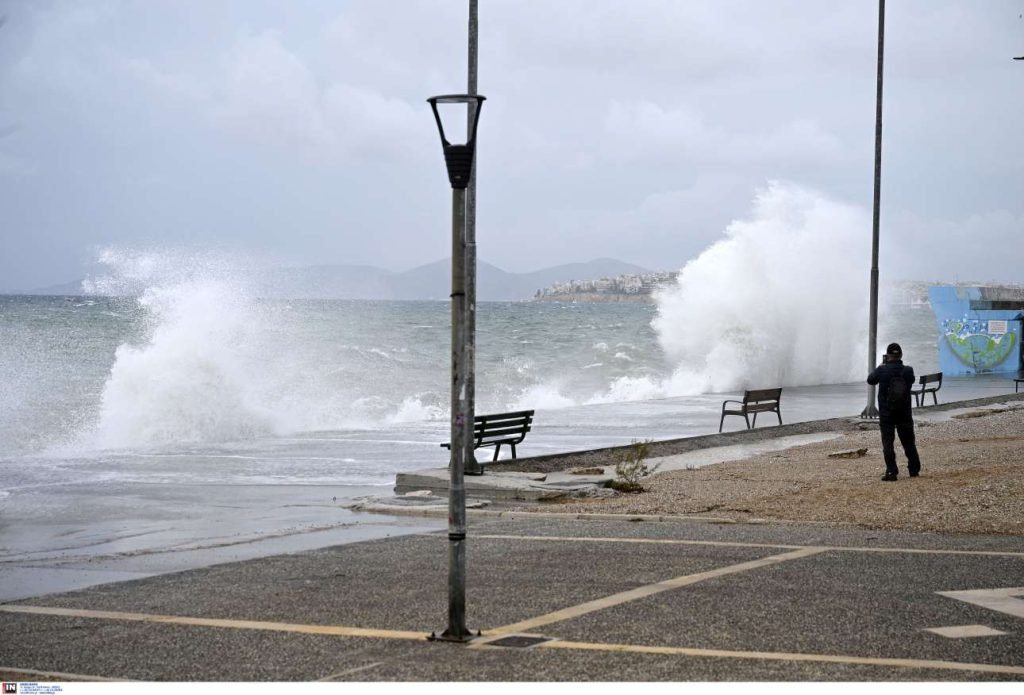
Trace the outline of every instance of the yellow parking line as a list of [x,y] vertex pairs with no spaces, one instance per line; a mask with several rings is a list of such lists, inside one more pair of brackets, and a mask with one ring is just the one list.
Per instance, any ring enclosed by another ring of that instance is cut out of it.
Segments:
[[18,681],[59,681],[82,682],[132,682],[126,679],[52,671],[7,667],[0,665],[0,674],[18,675]]
[[871,553],[894,553],[940,555],[1010,557],[1024,558],[1024,552],[1004,551],[974,551],[947,549],[905,548],[870,547],[839,547],[830,548],[830,550]]
[[1024,557],[1024,552],[1006,551],[978,551],[946,549],[852,546],[807,546],[791,544],[775,544],[677,539],[659,539],[616,537],[537,536],[527,536],[507,534],[474,534],[472,538],[479,539],[575,542],[656,544],[671,545],[698,545],[724,547],[777,549],[797,549],[811,547],[824,551],[864,552],[951,555],[1010,557]]
[[382,665],[386,662],[373,662],[364,665],[348,669],[340,672],[334,673],[322,678],[318,679],[317,682],[329,682],[374,668]]
[[810,546],[791,544],[774,544],[678,539],[660,539],[617,537],[548,536],[530,536],[507,534],[473,534],[470,538],[477,539],[545,541],[576,542],[613,543],[628,543],[662,545],[699,545],[729,547],[777,549],[802,549]]
[[535,648],[552,649],[566,649],[679,656],[785,661],[796,661],[908,668],[967,671],[1023,675],[1024,667],[1004,665],[909,659],[862,657],[837,655],[776,652],[738,651],[674,647],[574,642],[555,640],[540,644]]
[[[1003,665],[924,660],[778,652],[740,651],[676,647],[564,641],[558,639],[536,645],[539,649],[564,649],[660,655],[780,661],[795,661],[907,668],[949,670],[1024,675],[1024,667]],[[425,640],[425,632],[381,630],[339,626],[310,625],[256,621],[216,619],[22,605],[0,605],[0,612],[183,625],[192,626],[274,631],[320,635],[413,640]],[[744,563],[719,570],[683,577],[642,588],[648,595],[698,581],[705,578],[751,569],[755,563]],[[120,679],[0,667],[2,672],[23,674],[38,678],[55,677],[60,679],[78,681],[96,680],[111,681]],[[560,611],[537,619],[488,631],[488,636],[521,631],[528,624],[548,624],[566,618],[545,619],[566,612]],[[758,561],[759,566],[813,554],[818,549],[808,548],[800,551]],[[626,592],[568,610],[573,611],[600,603],[611,605],[633,599],[624,597],[635,592]],[[375,662],[338,674],[332,674],[331,678],[379,666],[383,662]],[[470,648],[488,647],[485,643]],[[608,602],[619,597],[623,600]]]
[[296,624],[275,622],[205,618],[138,613],[21,605],[0,605],[0,612],[94,619],[128,621],[208,627],[300,633],[305,634],[409,640],[426,640],[426,632],[383,630],[342,626]]
[[687,575],[640,587],[616,594],[487,631],[488,635],[498,635],[529,631],[541,626],[574,618],[593,612],[692,584],[708,579],[751,570],[820,553],[824,549],[817,547],[805,547],[786,553],[719,568],[695,574]]

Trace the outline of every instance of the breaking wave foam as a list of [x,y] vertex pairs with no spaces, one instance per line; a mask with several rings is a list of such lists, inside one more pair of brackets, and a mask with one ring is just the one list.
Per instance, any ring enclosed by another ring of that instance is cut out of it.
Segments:
[[[247,281],[254,276],[253,265],[227,255],[107,250],[100,258],[110,272],[86,285],[94,293],[131,296],[146,328],[142,339],[118,346],[102,395],[97,418],[84,443],[96,448],[129,448],[241,439],[303,431],[375,427],[448,418],[444,352],[410,348],[409,338],[394,337],[395,345],[374,345],[374,324],[357,336],[325,333],[320,322],[290,317],[291,305],[257,300]],[[478,391],[480,408],[556,408],[763,387],[833,383],[861,379],[866,314],[864,280],[868,252],[864,231],[871,228],[866,212],[792,184],[772,183],[756,196],[750,217],[732,222],[719,240],[682,268],[676,284],[656,295],[656,314],[651,324],[661,351],[593,336],[575,356],[579,369],[549,356],[542,369],[525,370],[514,361],[491,366],[495,383]]]
[[[216,254],[107,250],[99,257],[109,273],[86,284],[87,291],[132,298],[146,328],[143,340],[119,345],[101,396],[96,424],[78,442],[87,448],[122,449],[250,439],[261,436],[313,430],[374,427],[383,423],[437,418],[436,410],[410,397],[400,404],[364,396],[345,382],[355,369],[317,336],[304,337],[305,326],[289,324],[290,305],[256,300],[247,280],[255,275],[244,260]],[[386,351],[372,347],[355,355],[379,361],[392,358]]]
[[773,183],[756,196],[751,219],[734,221],[725,231],[726,236],[683,267],[675,286],[657,295],[658,313],[653,322],[661,346],[674,368],[662,389],[667,396],[774,386],[792,386],[852,381],[861,377],[866,318],[864,276],[869,250],[864,240],[871,223],[862,210],[793,184]]
[[[637,373],[611,377],[599,391],[584,395],[566,374],[535,383],[507,405],[516,408],[554,408],[645,400],[765,387],[814,385],[855,381],[862,378],[867,312],[864,282],[869,250],[864,236],[871,223],[865,211],[795,184],[773,182],[757,193],[749,218],[735,220],[724,231],[724,236],[683,267],[675,285],[656,294],[657,313],[652,322],[665,364],[655,365],[647,357],[642,364],[620,348],[636,348],[620,342],[612,350],[604,340],[592,344],[592,350]],[[582,374],[601,364],[593,361],[580,368]]]

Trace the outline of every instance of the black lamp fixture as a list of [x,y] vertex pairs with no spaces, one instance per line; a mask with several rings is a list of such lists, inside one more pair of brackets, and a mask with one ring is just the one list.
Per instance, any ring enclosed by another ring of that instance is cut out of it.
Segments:
[[[475,149],[477,127],[484,96],[478,95],[456,94],[435,96],[427,100],[431,105],[441,140],[450,182],[452,188],[463,190],[467,188],[472,172]],[[471,121],[467,141],[462,144],[452,144],[446,136],[443,124],[438,109],[438,104],[466,104],[471,107],[470,112]]]

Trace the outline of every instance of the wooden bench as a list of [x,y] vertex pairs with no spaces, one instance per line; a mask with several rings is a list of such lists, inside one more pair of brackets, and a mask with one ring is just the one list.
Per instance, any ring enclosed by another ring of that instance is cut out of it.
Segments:
[[[721,433],[725,415],[738,415],[743,416],[747,424],[747,429],[751,429],[756,423],[757,414],[763,412],[774,412],[778,416],[779,424],[782,424],[780,409],[780,403],[782,388],[771,388],[773,389],[746,390],[742,401],[734,400],[727,400],[723,402],[719,433]],[[729,403],[741,404],[739,409],[726,409]],[[748,415],[753,414],[753,426]]]
[[[918,407],[922,406],[924,397],[928,393],[932,393],[934,405],[937,405],[937,398],[936,393],[941,387],[943,374],[941,372],[933,374],[928,374],[920,376],[919,381],[920,388],[911,390],[911,394],[915,397],[916,403]],[[929,387],[928,384],[936,383],[937,385]]]
[[[506,444],[511,445],[512,459],[516,460],[516,445],[522,442],[531,428],[534,410],[512,412],[474,416],[474,450],[481,447],[494,446],[495,450],[492,462],[497,461],[501,445]],[[439,446],[450,449],[450,441]]]

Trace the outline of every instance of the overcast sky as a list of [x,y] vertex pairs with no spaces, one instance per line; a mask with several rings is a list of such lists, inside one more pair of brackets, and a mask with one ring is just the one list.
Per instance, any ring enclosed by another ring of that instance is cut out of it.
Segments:
[[[426,96],[465,91],[467,0],[67,0],[0,0],[0,246],[0,288],[31,288],[80,278],[100,247],[211,247],[263,254],[288,264],[368,264],[400,270],[449,256],[450,192]],[[479,127],[479,258],[516,272],[607,255],[654,269],[675,269],[720,237],[730,221],[748,216],[755,193],[772,180],[789,181],[871,212],[877,21],[877,0],[826,2],[778,0],[484,0],[480,1],[480,92],[488,97]],[[887,9],[882,212],[883,260],[901,259],[890,274],[918,278],[1024,280],[1024,60],[1024,0],[891,0]]]

